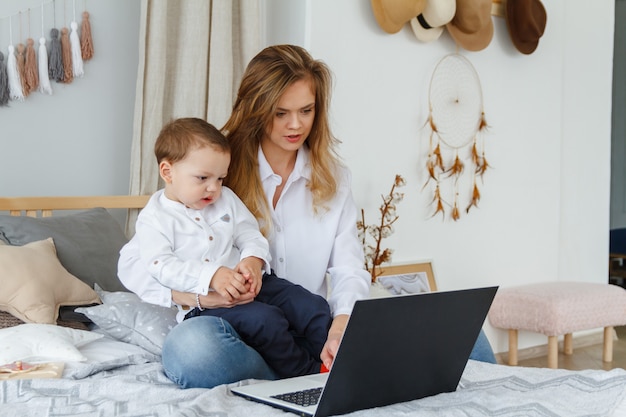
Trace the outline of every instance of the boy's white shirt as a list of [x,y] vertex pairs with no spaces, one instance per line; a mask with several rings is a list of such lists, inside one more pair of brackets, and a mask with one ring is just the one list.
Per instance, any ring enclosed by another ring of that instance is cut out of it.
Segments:
[[[165,197],[163,189],[156,192],[138,216],[135,235],[121,250],[118,265],[118,274],[121,281],[128,289],[139,295],[142,300],[168,307],[172,305],[171,290],[207,295],[212,277],[220,266],[234,268],[241,259],[252,256],[265,260],[265,272],[269,272],[269,262],[271,258],[267,241],[259,231],[258,222],[232,190],[222,186],[222,194],[218,200],[201,210],[192,209]],[[184,316],[181,311],[179,321]]]
[[[313,211],[312,195],[307,185],[311,176],[308,148],[303,147],[298,152],[295,166],[284,187],[275,209],[271,209],[273,225],[268,239],[272,256],[270,263],[276,275],[302,286],[312,292],[327,298],[333,315],[350,314],[356,300],[369,297],[370,275],[364,268],[363,249],[356,230],[357,210],[351,191],[351,175],[347,168],[342,168],[338,173],[338,186],[337,193],[333,199],[325,204],[328,210],[321,209],[317,216]],[[275,189],[282,181],[281,177],[273,172],[260,147],[258,153],[261,179],[268,203],[273,201]],[[330,295],[328,292],[326,274],[330,277]]]

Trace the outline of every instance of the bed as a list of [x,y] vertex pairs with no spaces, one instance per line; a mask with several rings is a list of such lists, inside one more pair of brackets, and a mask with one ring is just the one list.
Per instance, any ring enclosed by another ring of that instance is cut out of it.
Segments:
[[[228,385],[207,389],[180,389],[164,376],[160,360],[160,346],[169,329],[176,324],[173,310],[143,303],[134,294],[124,291],[116,276],[116,254],[127,239],[114,212],[129,208],[140,209],[147,202],[148,196],[97,196],[87,197],[0,198],[0,309],[3,315],[0,320],[0,364],[19,359],[58,365],[57,377],[46,377],[43,367],[38,378],[36,374],[0,378],[0,416],[187,416],[242,417],[286,416],[285,412],[245,400],[230,393]],[[361,417],[404,416],[626,416],[626,373],[623,369],[575,371],[513,367],[468,361],[457,391],[405,403],[351,413]],[[233,385],[256,383],[249,379]]]

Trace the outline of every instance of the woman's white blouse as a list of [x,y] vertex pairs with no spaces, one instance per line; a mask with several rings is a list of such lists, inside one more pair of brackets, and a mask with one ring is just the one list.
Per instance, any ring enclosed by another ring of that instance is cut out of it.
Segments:
[[[364,268],[363,248],[359,240],[356,227],[357,211],[351,192],[351,175],[347,168],[340,168],[337,193],[334,198],[326,203],[326,208],[320,208],[316,214],[313,210],[312,195],[307,186],[311,173],[308,149],[303,147],[298,152],[295,166],[285,185],[275,208],[271,209],[273,224],[268,237],[272,259],[270,265],[277,275],[302,286],[312,292],[327,298],[334,316],[341,314],[350,314],[356,300],[366,298],[369,293],[370,275]],[[282,178],[273,171],[259,146],[258,156],[262,185],[271,208],[276,187],[281,184]],[[330,278],[330,283],[326,278],[326,273]]]

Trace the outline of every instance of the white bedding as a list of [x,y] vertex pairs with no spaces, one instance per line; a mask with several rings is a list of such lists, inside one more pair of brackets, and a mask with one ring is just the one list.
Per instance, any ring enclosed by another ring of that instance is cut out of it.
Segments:
[[[201,416],[224,417],[283,417],[291,415],[267,406],[251,402],[231,394],[227,386],[220,386],[213,389],[179,389],[164,376],[158,357],[139,347],[105,337],[79,348],[88,361],[65,364],[64,378],[2,381],[0,387],[0,416]],[[457,391],[410,402],[349,414],[356,417],[470,416],[626,416],[626,371],[619,369],[608,371],[575,371],[512,367],[469,361]]]

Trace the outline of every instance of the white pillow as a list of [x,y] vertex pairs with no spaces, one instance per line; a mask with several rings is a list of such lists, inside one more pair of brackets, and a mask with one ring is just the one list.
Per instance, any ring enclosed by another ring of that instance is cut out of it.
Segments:
[[11,363],[15,361],[37,362],[60,361],[67,362],[87,360],[77,348],[98,339],[104,335],[87,331],[47,324],[28,323],[0,330],[0,365]]

